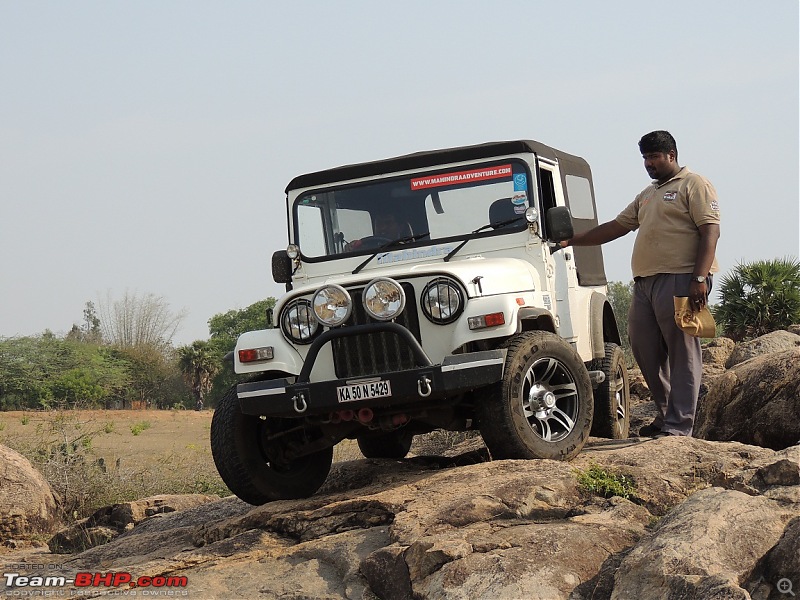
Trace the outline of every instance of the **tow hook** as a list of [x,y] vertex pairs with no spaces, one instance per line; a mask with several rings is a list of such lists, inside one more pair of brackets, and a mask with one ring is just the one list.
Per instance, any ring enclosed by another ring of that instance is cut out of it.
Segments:
[[426,376],[422,376],[418,381],[418,393],[420,397],[428,397],[431,393],[431,385],[430,387],[431,380]]
[[294,410],[298,413],[302,413],[306,411],[308,407],[303,393],[299,393],[292,397],[294,406]]
[[593,388],[596,389],[599,385],[605,381],[606,377],[604,372],[600,370],[593,370],[588,372]]

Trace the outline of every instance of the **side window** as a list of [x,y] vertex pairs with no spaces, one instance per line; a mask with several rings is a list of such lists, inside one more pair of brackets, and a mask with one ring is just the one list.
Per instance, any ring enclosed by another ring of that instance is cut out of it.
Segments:
[[566,175],[565,179],[571,214],[574,218],[583,219],[595,219],[595,214],[594,205],[592,197],[590,182],[586,178],[573,175]]
[[326,254],[324,226],[322,209],[318,206],[308,205],[297,205],[297,212],[299,239],[299,246],[304,255],[311,256],[321,256]]
[[552,171],[546,169],[540,168],[539,173],[542,191],[542,214],[544,214],[551,208],[556,207],[556,198]]

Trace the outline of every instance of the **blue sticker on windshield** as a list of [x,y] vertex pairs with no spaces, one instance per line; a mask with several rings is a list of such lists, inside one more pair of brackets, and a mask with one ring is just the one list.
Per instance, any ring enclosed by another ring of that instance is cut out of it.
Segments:
[[522,173],[523,174],[515,174],[513,178],[514,186],[514,191],[527,191],[527,178],[526,174]]

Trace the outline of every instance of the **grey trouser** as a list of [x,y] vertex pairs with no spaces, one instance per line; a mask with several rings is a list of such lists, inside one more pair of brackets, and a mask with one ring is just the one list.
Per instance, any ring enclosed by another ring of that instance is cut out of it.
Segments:
[[[636,279],[628,319],[628,332],[633,353],[652,395],[657,410],[654,425],[669,433],[690,436],[692,431],[702,374],[702,357],[700,340],[685,333],[675,324],[673,296],[687,296],[692,274],[659,274]],[[711,281],[710,276],[706,281],[710,291]]]

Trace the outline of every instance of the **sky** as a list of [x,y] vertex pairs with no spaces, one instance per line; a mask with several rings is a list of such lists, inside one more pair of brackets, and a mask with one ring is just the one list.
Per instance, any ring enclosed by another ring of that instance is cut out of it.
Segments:
[[[533,139],[584,158],[591,164],[600,221],[613,219],[649,182],[636,144],[644,132],[667,128],[678,142],[679,163],[709,178],[717,190],[723,215],[717,257],[723,275],[741,262],[800,255],[798,123],[798,0],[774,0],[757,6],[744,0],[606,1],[304,1],[184,0],[90,1],[0,0],[0,337],[65,332],[81,320],[85,304],[131,293],[163,297],[173,311],[186,314],[175,344],[208,338],[208,318],[284,292],[271,278],[270,255],[287,244],[284,189],[289,180],[302,173],[425,150],[508,139]],[[608,280],[629,282],[633,233],[603,247]]]

